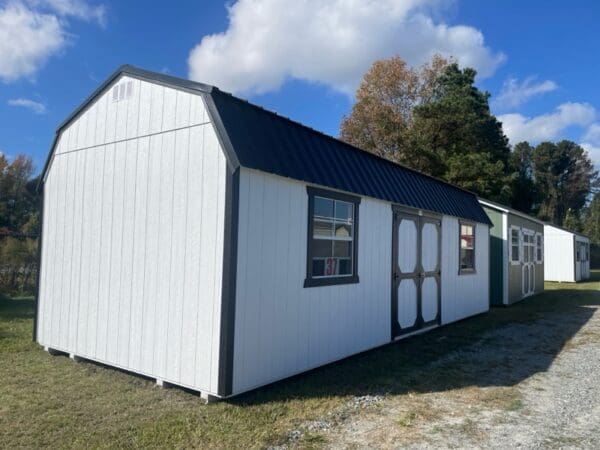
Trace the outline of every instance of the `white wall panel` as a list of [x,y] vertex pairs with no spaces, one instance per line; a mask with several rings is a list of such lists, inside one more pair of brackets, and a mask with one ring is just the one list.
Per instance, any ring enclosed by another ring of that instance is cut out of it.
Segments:
[[[62,144],[57,146],[56,154],[69,152],[95,146],[109,144],[127,139],[131,139],[209,122],[201,96],[126,76],[122,76],[110,86],[67,127],[62,132]],[[112,91],[113,86],[131,83],[131,95],[124,100],[113,102]]]
[[358,272],[361,283],[335,286],[304,288],[303,283],[306,276],[306,253],[308,197],[305,184],[242,168],[240,180],[240,195],[237,291],[235,333],[233,390],[237,393],[385,343],[390,340],[390,281],[392,212],[389,203],[363,198],[359,210]]
[[[39,341],[42,345],[210,393],[217,393],[225,197],[226,162],[212,125],[205,123],[207,117],[200,96],[134,79],[130,97],[113,102],[111,87],[83,112],[59,137],[56,152],[45,181],[44,235],[40,292]],[[117,83],[133,80],[126,76]]]
[[133,138],[144,135],[139,132],[140,122],[142,117],[140,105],[141,95],[141,91],[140,87],[142,83],[140,80],[133,79],[133,80],[128,79],[127,82],[131,82],[132,90],[131,96],[128,101],[122,103],[127,103],[127,110],[126,125],[125,138],[129,139]]
[[574,234],[564,230],[548,225],[544,225],[544,281],[575,282],[575,259]]
[[488,226],[481,224],[476,224],[475,229],[476,248],[475,252],[476,272],[467,274],[459,275],[459,219],[445,216],[442,220],[442,258],[441,289],[442,293],[441,302],[442,307],[441,314],[442,325],[484,312],[489,309],[489,231]]

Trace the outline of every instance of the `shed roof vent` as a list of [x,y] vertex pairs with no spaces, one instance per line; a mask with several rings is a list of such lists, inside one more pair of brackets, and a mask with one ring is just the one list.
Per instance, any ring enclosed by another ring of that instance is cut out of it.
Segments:
[[133,92],[133,81],[127,81],[115,85],[112,90],[112,101],[115,102],[125,100],[131,97]]

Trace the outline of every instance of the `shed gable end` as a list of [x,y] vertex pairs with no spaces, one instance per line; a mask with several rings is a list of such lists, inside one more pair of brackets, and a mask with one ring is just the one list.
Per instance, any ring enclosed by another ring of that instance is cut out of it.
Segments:
[[[144,80],[128,75],[121,75],[108,85],[69,122],[59,130],[53,150],[52,159],[57,155],[67,153],[91,149],[98,146],[114,144],[129,140],[208,123],[209,118],[201,95]],[[51,170],[51,160],[47,171]]]

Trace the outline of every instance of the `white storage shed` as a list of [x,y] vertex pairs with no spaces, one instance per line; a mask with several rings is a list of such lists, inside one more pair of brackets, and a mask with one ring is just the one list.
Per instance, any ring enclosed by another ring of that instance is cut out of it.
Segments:
[[590,278],[590,242],[589,238],[579,233],[574,232],[549,224],[544,224],[544,250],[545,256],[544,277],[545,281],[572,282],[582,281]]
[[41,179],[44,200],[40,274],[35,331],[37,341],[49,350],[57,350],[199,391],[206,397],[229,397],[409,335],[489,310],[489,220],[473,194],[383,159],[206,85],[123,65],[60,126]]

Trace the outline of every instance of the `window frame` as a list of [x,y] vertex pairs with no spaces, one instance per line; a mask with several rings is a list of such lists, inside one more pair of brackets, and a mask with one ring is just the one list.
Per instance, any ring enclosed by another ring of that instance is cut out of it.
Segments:
[[[477,274],[476,266],[477,262],[476,253],[477,244],[476,233],[476,223],[468,221],[461,220],[459,221],[458,238],[458,275],[470,275]],[[465,269],[461,268],[461,235],[462,225],[471,226],[473,231],[473,267]]]
[[[543,239],[544,237],[542,233],[538,232],[536,232],[534,237],[535,241],[534,252],[535,250],[535,263],[538,264],[542,264],[544,261],[544,244]],[[538,258],[538,239],[540,240],[539,245],[539,252],[540,258]]]
[[[509,261],[510,265],[520,265],[522,261],[523,253],[523,248],[522,242],[523,240],[521,227],[516,226],[512,224],[509,229],[509,243],[508,241],[509,249]],[[518,241],[517,246],[519,250],[518,257],[517,261],[513,260],[513,250],[512,235],[513,231],[518,231]]]
[[[304,281],[304,288],[359,283],[358,268],[358,246],[359,224],[359,206],[361,201],[360,197],[307,185],[308,205],[308,218],[306,250],[307,257],[306,262],[306,277]],[[351,203],[353,204],[353,218],[352,249],[352,275],[346,275],[327,277],[313,277],[312,274],[313,255],[314,251],[312,244],[314,231],[314,209],[315,197],[319,197]]]
[[536,239],[536,232],[530,229],[522,227],[521,230],[521,244],[520,248],[521,256],[523,257],[522,262],[524,264],[537,264]]

